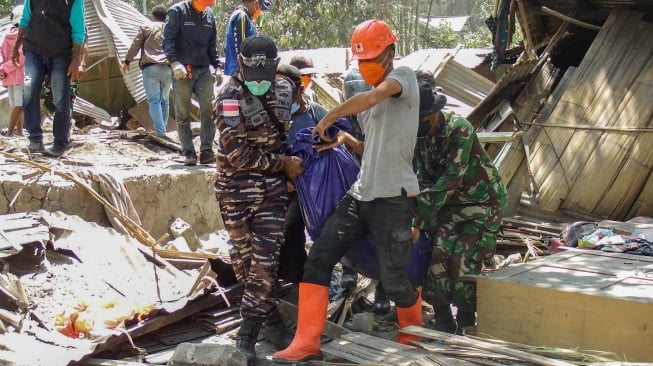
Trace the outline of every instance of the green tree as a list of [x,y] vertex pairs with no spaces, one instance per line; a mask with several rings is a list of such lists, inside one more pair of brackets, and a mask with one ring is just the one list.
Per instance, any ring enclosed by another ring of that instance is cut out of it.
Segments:
[[[463,47],[491,47],[491,35],[484,22],[492,13],[494,6],[494,0],[401,0],[397,1],[385,0],[270,0],[272,4],[271,10],[266,12],[255,21],[259,32],[275,39],[280,50],[331,47],[347,47],[352,33],[355,26],[366,19],[376,18],[386,21],[398,35],[397,52],[401,55],[406,55],[418,49],[430,47],[452,47],[461,41],[449,26],[428,30],[418,22],[418,18],[451,15],[470,15],[469,21],[471,33],[464,36]],[[234,8],[242,2],[239,0],[218,0],[213,8],[216,19],[219,46],[222,44],[228,19]],[[153,6],[157,4],[171,5],[180,0],[124,0],[131,3],[134,7],[148,16]]]
[[6,16],[10,14],[12,9],[17,2],[18,1],[12,0],[0,0],[0,15],[2,16]]

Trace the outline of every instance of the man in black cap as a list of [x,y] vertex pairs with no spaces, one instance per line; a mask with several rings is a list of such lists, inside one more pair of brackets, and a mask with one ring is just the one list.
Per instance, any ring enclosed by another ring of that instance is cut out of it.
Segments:
[[[428,230],[433,249],[422,293],[424,299],[435,308],[435,330],[462,334],[462,328],[475,325],[476,297],[476,283],[464,280],[465,276],[480,274],[482,263],[493,254],[496,243],[496,236],[506,204],[506,191],[498,172],[480,142],[471,124],[463,117],[441,111],[446,103],[446,97],[433,91],[433,76],[417,74],[420,85],[420,121],[414,158],[419,180],[420,192],[417,197],[417,217],[414,221],[413,239],[417,238],[420,230]],[[451,304],[458,308],[455,322],[452,315]]]
[[300,158],[290,156],[287,143],[287,129],[290,120],[293,88],[288,79],[277,75],[278,58],[276,45],[270,38],[262,36],[251,36],[243,42],[238,59],[239,69],[220,91],[216,104],[215,116],[219,139],[217,153],[217,174],[214,187],[224,224],[230,238],[232,267],[244,288],[240,310],[243,322],[236,338],[236,345],[246,357],[249,365],[253,365],[256,359],[255,346],[260,328],[265,321],[266,338],[279,348],[287,347],[293,336],[285,328],[277,308],[278,302],[273,292],[277,277],[278,260],[283,234],[288,195],[287,180],[294,178],[303,172]]

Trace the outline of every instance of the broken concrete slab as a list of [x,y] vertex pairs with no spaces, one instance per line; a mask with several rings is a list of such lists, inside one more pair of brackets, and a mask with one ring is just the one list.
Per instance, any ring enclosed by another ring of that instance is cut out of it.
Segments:
[[168,363],[169,365],[180,366],[246,366],[247,362],[245,357],[238,349],[233,346],[217,344],[205,344],[183,343],[177,347]]
[[[122,180],[141,219],[143,228],[156,239],[168,232],[168,223],[171,218],[178,217],[189,223],[197,234],[207,234],[223,228],[218,204],[213,193],[214,165],[184,167],[178,153],[150,142],[145,134],[110,131],[95,135],[74,136],[73,148],[61,159],[51,159],[35,155],[30,158],[53,169],[61,169],[83,177],[99,192],[98,185],[93,179],[94,174],[109,173]],[[0,213],[25,212],[41,210],[65,212],[110,227],[109,220],[103,206],[83,189],[74,183],[50,173],[44,173],[0,153]],[[25,157],[26,139],[1,139],[0,150]]]

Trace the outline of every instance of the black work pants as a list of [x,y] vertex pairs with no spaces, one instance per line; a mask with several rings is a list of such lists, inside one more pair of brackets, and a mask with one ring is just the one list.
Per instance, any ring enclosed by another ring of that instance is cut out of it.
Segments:
[[289,192],[289,202],[286,214],[286,219],[284,227],[284,234],[285,240],[281,247],[280,253],[278,277],[287,281],[295,283],[299,283],[302,278],[304,270],[304,265],[307,257],[306,246],[305,223],[300,208],[299,199],[297,191]]
[[380,278],[388,298],[393,301],[400,307],[408,307],[414,304],[416,299],[411,283],[406,275],[405,268],[411,257],[412,242],[411,237],[411,221],[415,205],[414,199],[401,196],[386,198],[380,198],[370,201],[358,201],[347,193],[329,217],[310,250],[304,270],[303,281],[324,286],[330,285],[331,274],[335,265],[358,240],[370,235],[375,246],[380,270]]

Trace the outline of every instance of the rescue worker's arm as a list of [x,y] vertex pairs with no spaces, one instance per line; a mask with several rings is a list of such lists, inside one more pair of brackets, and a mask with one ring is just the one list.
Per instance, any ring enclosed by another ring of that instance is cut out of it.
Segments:
[[17,35],[16,40],[12,49],[10,57],[12,63],[17,67],[20,65],[20,53],[19,51],[23,43],[23,39],[27,28],[31,19],[31,0],[25,0],[22,14],[20,19],[18,32]]
[[247,30],[250,26],[248,23],[249,21],[247,17],[243,12],[239,12],[235,16],[234,20],[233,25],[234,42],[237,56],[240,52],[240,47],[244,39],[248,37]]
[[361,156],[363,155],[364,147],[364,142],[356,138],[350,134],[341,130],[336,136],[336,137],[333,141],[321,144],[316,144],[312,146],[318,152],[336,147],[344,144],[347,148],[350,151]]
[[460,124],[448,135],[446,158],[446,166],[444,174],[436,180],[432,182],[419,181],[422,188],[417,197],[417,207],[418,219],[415,225],[422,229],[433,229],[438,212],[446,203],[449,198],[458,190],[461,185],[468,167],[473,143],[473,133],[471,125],[467,124]]
[[[296,169],[297,161],[286,155],[267,152],[253,146],[247,141],[247,131],[245,125],[240,116],[225,116],[223,109],[223,100],[230,98],[219,97],[217,102],[216,111],[216,128],[224,154],[231,165],[244,170],[255,170],[268,173],[280,172],[290,170],[292,174]],[[301,159],[297,158],[300,166],[301,166]]]
[[69,66],[67,73],[71,81],[80,80],[83,76],[85,71],[84,58],[84,49],[86,40],[87,30],[85,25],[84,2],[78,0],[73,3],[71,10],[69,21],[72,29],[71,32],[71,36],[73,43],[73,53],[71,63]]
[[26,32],[26,29],[22,28],[19,28],[17,35],[17,37],[12,50],[10,58],[11,58],[11,62],[14,66],[19,67],[21,63],[20,62],[21,55],[20,48],[23,42],[23,39]]
[[325,133],[326,129],[334,123],[336,119],[353,115],[355,115],[372,107],[386,98],[400,94],[402,90],[401,84],[397,81],[393,79],[386,79],[378,86],[368,91],[360,93],[356,95],[339,105],[329,111],[313,129],[312,134],[314,137],[317,133],[323,141],[332,141]]
[[[147,37],[145,33],[145,26],[140,26],[137,33],[132,42],[125,56],[122,71],[126,72],[130,70],[130,64],[134,59],[139,50],[141,50]],[[143,57],[143,55],[140,56]]]
[[162,41],[162,46],[167,59],[171,64],[178,61],[177,53],[176,48],[176,39],[180,31],[181,26],[179,13],[176,10],[172,9],[167,12]]
[[210,65],[214,67],[214,69],[218,69],[220,65],[219,58],[217,50],[217,37],[216,32],[214,26],[214,31],[211,33],[208,44],[208,51],[207,49],[209,59],[210,61]]

